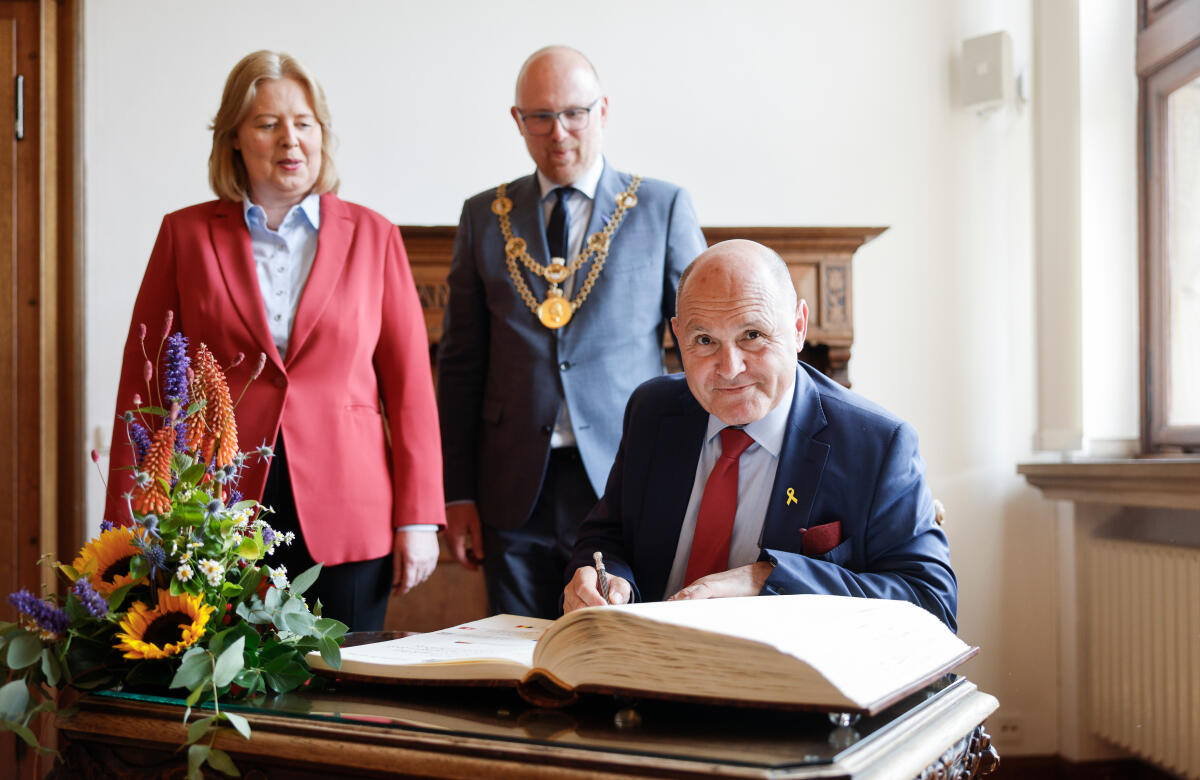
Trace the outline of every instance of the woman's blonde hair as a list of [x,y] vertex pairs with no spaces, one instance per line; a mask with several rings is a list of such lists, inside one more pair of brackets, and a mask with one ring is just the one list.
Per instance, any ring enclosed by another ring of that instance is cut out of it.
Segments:
[[249,111],[255,98],[258,84],[265,80],[289,78],[299,82],[307,91],[317,120],[322,128],[321,168],[312,191],[319,194],[338,191],[339,182],[332,154],[335,141],[331,127],[331,117],[322,87],[308,69],[294,57],[282,52],[260,50],[247,55],[234,66],[226,81],[220,107],[210,127],[213,132],[213,143],[209,163],[210,186],[219,198],[240,202],[249,195],[249,181],[241,153],[233,145],[239,127]]

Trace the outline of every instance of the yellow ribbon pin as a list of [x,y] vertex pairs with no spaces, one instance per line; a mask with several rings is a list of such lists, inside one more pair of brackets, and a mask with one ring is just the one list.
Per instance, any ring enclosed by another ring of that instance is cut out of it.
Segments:
[[796,499],[793,488],[789,487],[786,492],[787,498],[786,505],[790,505],[794,503],[798,503],[798,499]]

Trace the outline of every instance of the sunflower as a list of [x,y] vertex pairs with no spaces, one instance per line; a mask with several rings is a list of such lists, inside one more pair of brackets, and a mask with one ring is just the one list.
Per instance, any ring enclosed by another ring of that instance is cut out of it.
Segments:
[[87,576],[95,590],[107,598],[119,587],[132,582],[146,582],[144,577],[136,581],[129,576],[130,558],[143,553],[135,543],[135,538],[141,538],[145,531],[141,526],[114,528],[103,532],[83,547],[71,566],[82,576]]
[[159,590],[157,607],[152,609],[142,602],[135,602],[119,623],[121,631],[116,635],[121,641],[114,647],[124,652],[124,657],[132,659],[154,659],[174,656],[193,645],[203,636],[214,607],[203,602],[202,598],[185,593],[178,596],[172,596],[168,590]]

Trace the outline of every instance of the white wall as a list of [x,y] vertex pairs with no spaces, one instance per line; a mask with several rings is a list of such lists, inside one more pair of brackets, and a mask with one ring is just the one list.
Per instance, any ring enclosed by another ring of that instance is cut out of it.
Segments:
[[[472,2],[189,2],[91,0],[85,5],[88,402],[89,437],[106,446],[114,404],[117,362],[135,290],[163,212],[212,197],[205,186],[210,121],[228,69],[246,52],[262,47],[287,50],[303,59],[324,82],[335,120],[344,197],[370,205],[398,223],[455,224],[463,197],[533,169],[507,113],[516,70],[529,51],[553,41],[577,46],[593,57],[612,100],[606,152],[618,167],[682,183],[692,192],[703,224],[888,225],[889,231],[859,252],[854,265],[856,346],[850,368],[855,388],[913,422],[920,431],[932,489],[948,506],[953,559],[960,581],[960,634],[983,649],[965,672],[1023,720],[1023,739],[999,748],[1008,753],[1053,753],[1057,750],[1055,512],[1015,475],[1015,463],[1028,457],[1034,429],[1033,162],[1030,110],[1012,107],[984,116],[956,107],[954,67],[962,39],[1003,29],[1012,34],[1017,67],[1030,71],[1033,25],[1030,3],[1005,0],[853,0],[830,2],[620,0],[586,11],[554,1]],[[99,484],[88,495],[93,526],[102,507]]]

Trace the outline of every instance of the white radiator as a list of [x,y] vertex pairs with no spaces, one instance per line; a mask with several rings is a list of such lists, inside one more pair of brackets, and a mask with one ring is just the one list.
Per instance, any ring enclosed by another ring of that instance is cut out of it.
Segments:
[[1091,679],[1091,728],[1095,734],[1161,767],[1185,777],[1200,780],[1200,549],[1090,538],[1087,543],[1086,568]]

